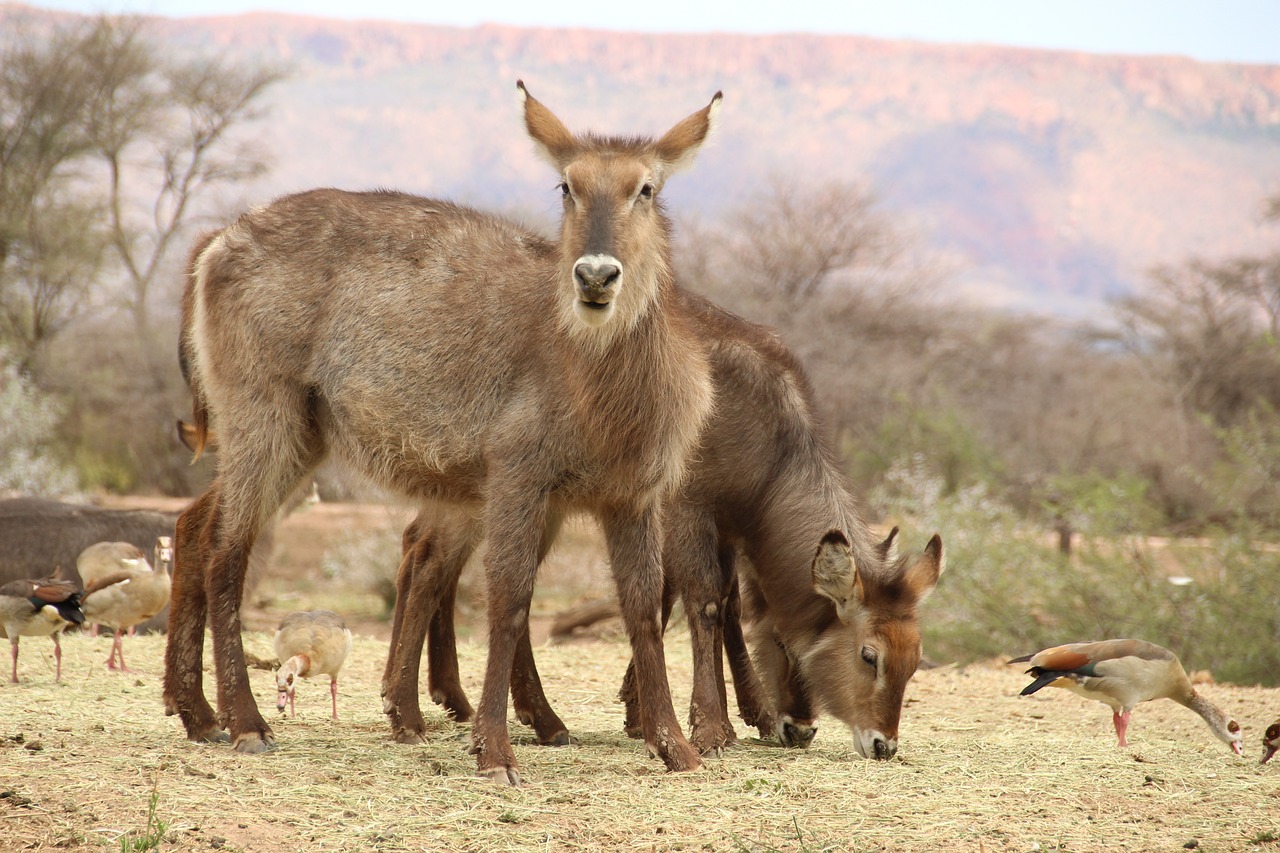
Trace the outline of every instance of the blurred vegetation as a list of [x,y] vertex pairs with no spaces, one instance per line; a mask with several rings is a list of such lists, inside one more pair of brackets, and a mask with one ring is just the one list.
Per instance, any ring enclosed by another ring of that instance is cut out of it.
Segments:
[[[775,326],[809,369],[828,427],[872,516],[911,527],[913,544],[935,529],[945,536],[949,569],[929,609],[929,653],[947,659],[1018,653],[1065,640],[1135,635],[1171,646],[1190,667],[1211,667],[1219,678],[1280,682],[1280,575],[1275,548],[1280,515],[1280,249],[1258,257],[1169,259],[1141,290],[1113,301],[1087,321],[1014,313],[948,299],[949,270],[884,213],[870,188],[843,184],[801,185],[777,177],[749,203],[714,222],[682,226],[676,258],[682,280],[736,313]],[[0,34],[0,398],[0,491],[57,494],[89,490],[190,495],[207,475],[172,438],[173,422],[189,406],[175,359],[178,305],[185,249],[202,223],[218,221],[224,191],[266,168],[250,130],[263,92],[281,77],[278,70],[168,52],[150,39],[138,19],[102,17]],[[1274,224],[1280,217],[1279,195],[1260,214]],[[1156,550],[1149,535],[1183,537]]]

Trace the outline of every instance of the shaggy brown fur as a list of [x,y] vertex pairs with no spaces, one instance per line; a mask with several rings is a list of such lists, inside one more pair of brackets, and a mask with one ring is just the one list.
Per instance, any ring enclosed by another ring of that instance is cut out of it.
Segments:
[[[246,214],[216,235],[194,261],[188,342],[193,399],[207,408],[218,442],[218,479],[178,520],[177,567],[166,659],[165,700],[194,740],[218,740],[225,725],[238,751],[270,749],[274,739],[249,691],[238,617],[245,557],[256,535],[292,490],[330,453],[385,487],[421,503],[444,501],[479,515],[491,537],[487,555],[490,655],[472,742],[480,773],[515,785],[519,779],[505,721],[513,664],[523,634],[539,556],[567,512],[586,509],[601,519],[644,696],[641,713],[646,742],[674,770],[700,766],[673,714],[661,642],[660,500],[676,485],[713,401],[705,346],[687,318],[674,309],[667,222],[657,197],[667,177],[690,160],[711,131],[720,95],[655,141],[575,137],[520,85],[527,131],[561,176],[564,208],[559,241],[546,241],[504,220],[449,203],[390,192],[350,193],[322,189],[288,197]],[[201,655],[206,611],[212,628],[218,688],[216,716],[202,692]]]
[[[916,562],[892,559],[894,535],[876,544],[860,516],[813,412],[813,392],[798,362],[771,329],[744,320],[682,290],[681,304],[709,344],[718,407],[705,428],[681,490],[666,504],[664,621],[673,594],[684,598],[694,649],[695,679],[690,711],[691,742],[703,752],[715,752],[737,740],[727,712],[720,648],[728,652],[741,713],[748,723],[790,745],[806,745],[814,734],[812,702],[852,727],[861,754],[887,759],[895,752],[903,692],[921,657],[916,606],[933,587],[941,570],[941,540],[936,540]],[[385,704],[396,740],[415,741],[426,732],[416,695],[424,631],[429,631],[429,685],[432,698],[458,720],[470,719],[471,709],[457,680],[452,621],[454,588],[465,561],[482,537],[478,519],[455,514],[445,517],[420,516],[405,533],[394,632],[384,683]],[[568,743],[570,736],[541,693],[531,655],[522,644],[513,678],[530,692],[513,691],[517,714],[546,743]],[[755,657],[764,670],[763,686],[750,664],[739,625],[736,562],[755,618]],[[631,672],[622,692],[628,703],[628,729],[640,732],[639,698]]]

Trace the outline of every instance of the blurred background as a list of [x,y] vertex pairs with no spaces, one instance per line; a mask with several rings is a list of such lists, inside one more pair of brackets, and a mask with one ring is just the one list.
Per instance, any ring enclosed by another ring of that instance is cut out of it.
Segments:
[[[716,20],[656,34],[636,20],[596,20],[585,6],[538,19],[346,19],[312,2],[292,12],[203,13],[199,6],[140,16],[101,16],[75,3],[0,7],[0,494],[180,508],[213,474],[176,442],[173,422],[190,411],[175,352],[183,262],[193,238],[251,205],[310,186],[391,187],[501,211],[542,232],[555,228],[555,178],[533,155],[513,107],[518,77],[573,128],[654,134],[725,91],[717,141],[666,189],[682,283],[748,318],[773,325],[809,368],[831,437],[871,520],[905,527],[909,549],[942,532],[949,568],[926,611],[926,656],[942,662],[1026,652],[1051,643],[1127,635],[1162,643],[1221,680],[1280,684],[1280,61],[1274,5],[1198,4],[1131,4],[1090,28],[1048,19],[1039,31],[981,29],[980,13],[931,30],[939,15],[886,24],[861,3],[843,4],[851,18],[794,17],[721,27]],[[258,591],[259,609],[347,605],[375,626],[385,620],[405,511],[328,467],[317,475],[318,506],[302,504],[276,545],[276,586]],[[575,525],[543,577],[544,614],[609,593],[607,569],[592,528]],[[471,572],[462,617],[483,612]],[[1158,20],[1171,36],[1200,35],[1200,41],[1153,42]]]

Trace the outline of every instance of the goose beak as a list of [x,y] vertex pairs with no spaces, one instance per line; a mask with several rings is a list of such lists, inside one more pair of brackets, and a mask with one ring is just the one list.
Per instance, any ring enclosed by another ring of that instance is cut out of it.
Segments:
[[1242,746],[1241,742],[1239,740],[1231,742],[1230,746],[1232,750],[1236,755],[1241,756],[1243,755]]

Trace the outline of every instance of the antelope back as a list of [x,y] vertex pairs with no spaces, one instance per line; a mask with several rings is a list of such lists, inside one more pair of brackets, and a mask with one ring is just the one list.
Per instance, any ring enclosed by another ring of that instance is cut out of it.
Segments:
[[661,491],[675,481],[711,403],[704,350],[659,296],[671,288],[667,224],[657,196],[666,177],[690,160],[712,129],[720,95],[655,141],[574,135],[520,84],[519,91],[530,138],[559,172],[565,211],[559,241],[547,241],[511,223],[455,204],[390,192],[313,191],[290,196],[245,214],[210,240],[194,261],[186,345],[193,397],[216,432],[223,522],[228,530],[259,528],[294,486],[331,451],[384,487],[418,498],[473,502],[487,498],[491,472],[518,466],[521,489],[561,481],[575,503]]

